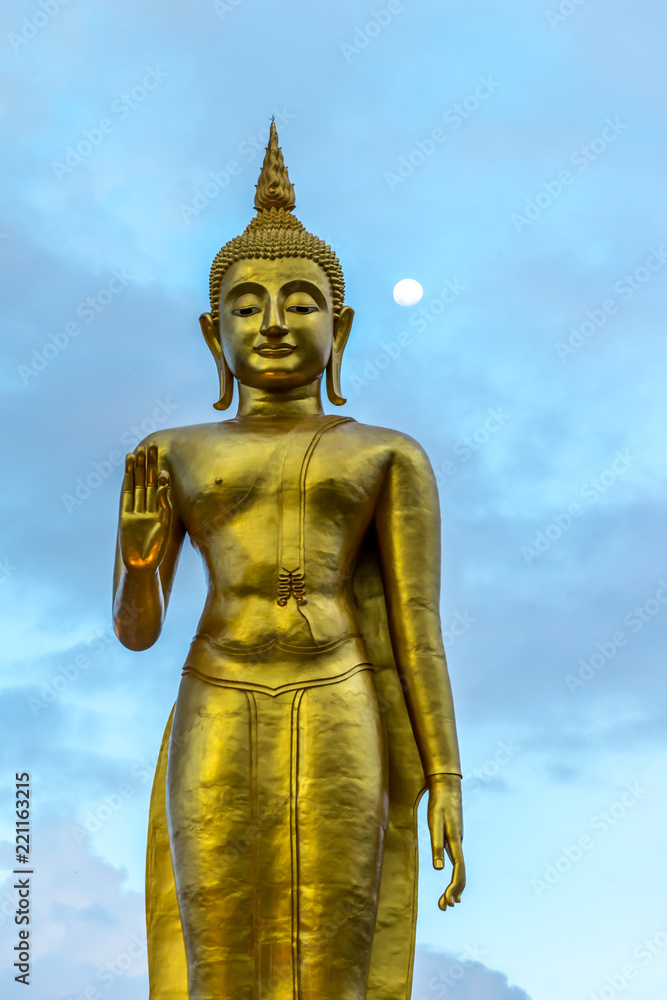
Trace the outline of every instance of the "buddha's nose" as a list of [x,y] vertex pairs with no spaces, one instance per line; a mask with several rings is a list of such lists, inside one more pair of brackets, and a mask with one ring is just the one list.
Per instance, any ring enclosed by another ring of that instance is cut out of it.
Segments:
[[289,332],[284,323],[284,319],[280,313],[277,302],[272,301],[268,304],[263,317],[263,321],[260,330],[261,335],[282,337]]

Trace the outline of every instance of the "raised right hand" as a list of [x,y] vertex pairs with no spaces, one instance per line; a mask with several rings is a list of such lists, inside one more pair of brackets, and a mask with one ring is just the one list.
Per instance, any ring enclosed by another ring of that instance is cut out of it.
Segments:
[[158,450],[156,445],[151,444],[147,449],[139,448],[135,454],[127,454],[121,505],[119,528],[119,543],[122,559],[126,570],[134,574],[143,572],[151,574],[157,571],[164,557],[169,539],[173,514],[169,491],[169,474],[163,469],[158,475],[157,464]]

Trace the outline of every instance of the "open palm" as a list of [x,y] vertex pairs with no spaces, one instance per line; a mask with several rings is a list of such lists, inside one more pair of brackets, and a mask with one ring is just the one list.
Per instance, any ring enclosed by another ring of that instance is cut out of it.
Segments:
[[119,543],[124,566],[132,572],[143,571],[150,573],[156,572],[164,556],[169,538],[173,512],[169,492],[169,474],[163,470],[158,473],[157,462],[157,446],[151,444],[148,449],[138,448],[136,454],[127,454],[122,496],[119,530]]

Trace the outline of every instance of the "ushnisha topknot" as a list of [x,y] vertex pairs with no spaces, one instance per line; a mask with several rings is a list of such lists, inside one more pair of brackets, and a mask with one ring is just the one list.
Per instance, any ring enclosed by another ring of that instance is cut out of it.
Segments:
[[316,236],[308,232],[302,224],[292,213],[295,203],[294,187],[290,181],[278,140],[275,123],[272,119],[268,144],[256,188],[254,203],[257,213],[241,235],[234,238],[222,247],[214,259],[210,274],[210,291],[211,313],[216,322],[219,318],[219,293],[224,274],[231,264],[244,259],[291,257],[307,258],[320,265],[327,275],[330,283],[334,314],[338,316],[344,300],[344,280],[341,265],[331,248]]

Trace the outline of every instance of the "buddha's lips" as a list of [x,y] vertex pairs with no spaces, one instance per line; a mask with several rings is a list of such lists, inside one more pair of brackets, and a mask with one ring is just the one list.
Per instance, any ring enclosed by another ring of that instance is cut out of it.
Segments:
[[261,345],[252,349],[262,356],[273,358],[285,356],[292,353],[296,349],[296,345],[291,345],[284,344],[275,346],[267,345]]

